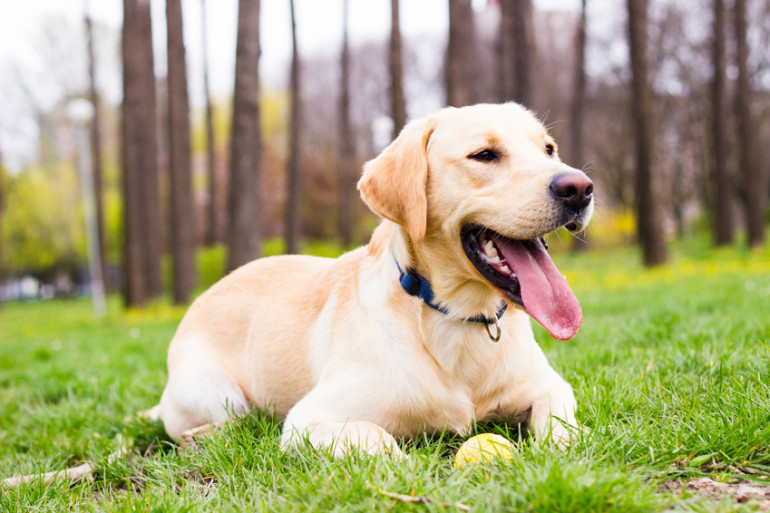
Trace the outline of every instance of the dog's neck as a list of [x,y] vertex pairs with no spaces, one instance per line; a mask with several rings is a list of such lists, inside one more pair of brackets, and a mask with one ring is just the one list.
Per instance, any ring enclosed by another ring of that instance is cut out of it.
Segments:
[[[441,273],[433,270],[446,264],[446,255],[443,261],[430,261],[434,256],[432,251],[424,252],[424,244],[415,247],[401,227],[388,221],[384,221],[375,231],[367,248],[368,257],[372,261],[370,271],[379,283],[388,283],[388,297],[397,298],[400,311],[408,311],[413,300],[399,283],[399,273],[396,264],[415,267],[419,272],[428,274],[433,286],[439,284],[435,299],[450,310],[447,314],[440,312],[420,301],[420,322],[416,324],[422,335],[414,341],[420,343],[441,368],[453,375],[463,375],[462,382],[476,383],[484,373],[468,362],[491,361],[504,344],[491,343],[486,324],[464,320],[482,314],[490,318],[500,307],[500,297],[484,285],[478,286],[478,280],[463,278],[464,270],[451,267]],[[510,327],[512,323],[526,327],[528,322],[521,319],[522,311],[508,307],[504,317],[505,325]],[[447,286],[453,279],[462,284],[458,286]],[[503,337],[508,333],[507,328],[503,328]],[[364,301],[371,296],[364,295]]]
[[471,265],[465,257],[459,244],[457,252],[447,252],[447,242],[434,235],[425,239],[418,244],[414,243],[402,227],[389,221],[383,221],[373,233],[369,246],[369,253],[381,260],[383,265],[393,269],[393,282],[398,286],[399,276],[398,266],[402,269],[412,269],[431,283],[435,303],[443,307],[450,318],[460,320],[482,316],[490,318],[500,311],[501,300],[499,295],[487,284],[475,278]]

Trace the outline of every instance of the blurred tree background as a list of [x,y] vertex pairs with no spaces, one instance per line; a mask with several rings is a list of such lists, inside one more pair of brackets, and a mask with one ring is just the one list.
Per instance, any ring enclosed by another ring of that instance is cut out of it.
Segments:
[[[531,108],[552,130],[567,164],[587,170],[597,185],[597,216],[585,238],[590,243],[563,244],[567,250],[639,244],[646,265],[665,264],[667,240],[708,231],[716,245],[763,246],[768,222],[767,205],[770,192],[770,53],[770,4],[760,0],[583,0],[570,2],[519,0],[446,0],[426,2],[434,15],[413,20],[417,7],[397,0],[366,2],[386,30],[367,38],[349,38],[356,0],[243,0],[217,3],[201,0],[123,0],[123,26],[96,21],[87,2],[78,7],[78,25],[45,16],[33,34],[34,59],[0,63],[0,280],[3,299],[88,293],[86,235],[72,122],[65,109],[72,99],[85,98],[92,104],[91,155],[101,255],[109,290],[122,293],[127,305],[136,307],[168,292],[176,303],[188,303],[195,287],[208,285],[228,270],[267,253],[304,251],[321,241],[330,253],[365,242],[376,220],[356,198],[355,181],[362,164],[384,147],[406,121],[447,105],[517,101]],[[234,41],[230,92],[212,93],[209,81],[216,78],[208,45],[222,38]],[[279,21],[290,42],[290,53],[277,68],[261,64],[281,43],[269,39]],[[340,27],[339,34],[326,34],[327,45],[306,49],[301,40],[325,26]],[[232,33],[212,33],[209,21],[225,14],[238,18]],[[200,69],[203,101],[191,103],[188,81]],[[184,45],[192,39],[203,46],[201,64],[192,66]],[[153,26],[166,26],[163,56]],[[326,3],[334,24],[313,16]],[[402,29],[419,23],[435,29],[418,33]],[[285,8],[286,17],[266,16]]]

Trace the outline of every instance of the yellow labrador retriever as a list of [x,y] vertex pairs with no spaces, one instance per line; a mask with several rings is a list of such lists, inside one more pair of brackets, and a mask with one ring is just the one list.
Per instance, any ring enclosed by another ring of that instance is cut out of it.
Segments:
[[409,123],[389,147],[366,165],[358,186],[365,203],[384,219],[367,245],[333,260],[299,255],[259,259],[238,269],[212,287],[190,307],[169,347],[168,382],[156,411],[170,436],[183,439],[196,427],[223,422],[229,414],[241,415],[254,407],[270,410],[285,420],[281,445],[287,449],[308,442],[342,456],[352,448],[372,453],[402,454],[394,437],[413,437],[420,432],[447,429],[464,434],[474,421],[527,421],[535,437],[567,441],[576,406],[572,388],[551,368],[532,334],[530,315],[559,340],[573,337],[583,317],[577,300],[549,256],[541,236],[560,227],[581,231],[592,215],[592,182],[581,172],[560,162],[555,144],[541,123],[524,107],[511,103],[444,109],[432,116]]

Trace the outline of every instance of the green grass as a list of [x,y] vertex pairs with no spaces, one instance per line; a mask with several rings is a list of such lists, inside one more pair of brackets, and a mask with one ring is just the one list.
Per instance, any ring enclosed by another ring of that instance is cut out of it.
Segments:
[[[34,482],[13,490],[0,490],[0,511],[400,511],[454,511],[453,504],[462,503],[477,511],[752,511],[758,504],[662,491],[661,482],[705,476],[725,482],[741,476],[763,485],[770,468],[770,251],[714,250],[697,240],[673,248],[672,264],[661,269],[641,270],[634,249],[557,256],[583,306],[585,317],[580,333],[571,342],[552,341],[539,326],[535,331],[552,363],[574,387],[579,404],[578,419],[591,430],[565,452],[536,445],[499,425],[478,426],[478,432],[500,431],[519,444],[512,462],[458,471],[451,467],[452,454],[464,440],[451,436],[423,437],[403,444],[409,460],[397,463],[383,458],[355,457],[336,462],[323,452],[280,453],[278,443],[281,424],[256,414],[208,437],[195,449],[178,452],[157,424],[125,417],[155,404],[164,385],[166,347],[184,310],[159,303],[148,310],[124,312],[113,297],[106,318],[93,320],[86,300],[4,305],[0,318],[0,477],[53,470],[94,458],[100,466],[93,483],[43,485]],[[406,504],[385,495],[382,491],[426,497],[430,504]],[[105,458],[125,442],[133,448],[127,459],[108,464]],[[736,469],[756,473],[736,476]]]

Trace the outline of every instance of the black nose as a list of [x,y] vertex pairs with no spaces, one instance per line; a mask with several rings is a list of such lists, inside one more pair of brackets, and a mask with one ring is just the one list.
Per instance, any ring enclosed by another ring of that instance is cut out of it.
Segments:
[[556,175],[549,186],[554,195],[562,202],[573,209],[578,210],[583,208],[589,205],[592,199],[593,185],[592,181],[583,173],[577,172],[564,172]]

